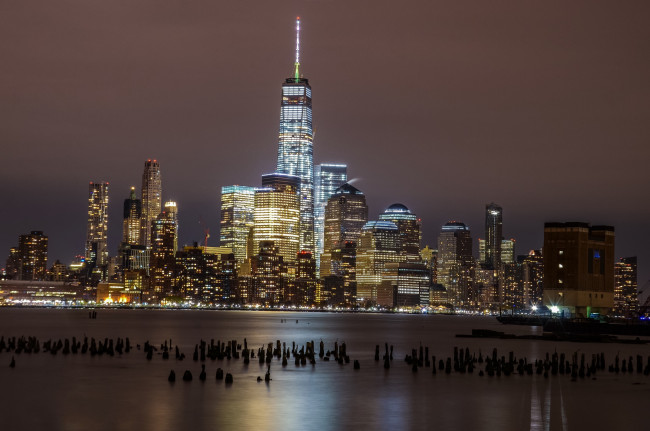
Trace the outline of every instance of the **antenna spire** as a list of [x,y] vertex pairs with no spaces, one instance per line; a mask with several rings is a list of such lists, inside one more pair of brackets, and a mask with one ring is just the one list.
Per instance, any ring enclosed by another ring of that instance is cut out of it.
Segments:
[[296,22],[296,47],[295,70],[295,77],[296,83],[299,79],[300,75],[299,76],[300,54],[300,17],[297,17]]

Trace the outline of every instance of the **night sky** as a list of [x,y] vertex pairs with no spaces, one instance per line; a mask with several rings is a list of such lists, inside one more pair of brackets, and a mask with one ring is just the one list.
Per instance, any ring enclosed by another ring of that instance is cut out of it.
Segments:
[[201,218],[213,231],[209,245],[217,245],[221,185],[261,185],[260,175],[275,170],[282,81],[293,73],[295,16],[301,16],[301,71],[312,85],[315,136],[314,162],[347,162],[349,176],[367,196],[372,219],[393,202],[402,202],[422,218],[423,244],[434,245],[441,225],[452,218],[469,224],[474,238],[483,237],[484,205],[493,201],[504,207],[503,235],[517,239],[517,254],[542,246],[544,221],[583,221],[616,226],[616,257],[639,255],[640,286],[650,277],[650,202],[648,198],[650,141],[650,2],[644,1],[345,1],[257,1],[7,0],[0,3],[0,196],[0,267],[20,234],[42,229],[50,238],[50,265],[56,258],[68,263],[83,250],[86,230],[88,181],[110,181],[109,248],[114,256],[121,236],[121,209],[132,185],[140,187],[144,159],[160,160],[164,199],[179,202],[181,245],[202,240]]

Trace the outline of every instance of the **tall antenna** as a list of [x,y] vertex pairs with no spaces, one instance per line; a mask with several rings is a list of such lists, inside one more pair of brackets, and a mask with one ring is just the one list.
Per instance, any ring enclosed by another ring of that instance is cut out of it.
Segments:
[[295,78],[296,82],[298,81],[300,76],[299,73],[299,67],[300,63],[299,59],[300,55],[300,17],[297,17],[296,24],[296,49],[295,70]]

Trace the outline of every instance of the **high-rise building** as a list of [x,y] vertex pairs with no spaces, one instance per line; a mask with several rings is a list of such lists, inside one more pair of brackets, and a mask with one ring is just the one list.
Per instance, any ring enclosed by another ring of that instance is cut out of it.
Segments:
[[473,304],[472,291],[472,271],[474,264],[472,253],[472,241],[470,228],[460,221],[450,221],[443,226],[438,238],[438,249],[437,262],[438,268],[437,281],[446,288],[449,303],[455,306],[468,306]]
[[568,316],[588,317],[593,313],[607,315],[614,306],[614,251],[615,235],[614,228],[610,226],[591,226],[587,223],[575,222],[566,223],[544,223],[544,305],[550,307],[553,312]]
[[151,235],[153,222],[162,211],[162,196],[161,175],[159,162],[150,159],[145,161],[142,179],[142,228],[141,240],[143,245],[150,247],[152,242]]
[[365,195],[359,190],[350,184],[346,183],[337,188],[335,192],[328,200],[324,216],[324,251],[321,257],[321,276],[336,275],[341,275],[332,270],[332,258],[335,251],[344,248],[346,243],[357,243],[363,227],[368,220],[368,210]]
[[277,172],[299,177],[300,181],[299,191],[300,215],[299,238],[299,249],[313,252],[315,247],[314,228],[314,192],[313,151],[312,102],[311,88],[307,79],[300,76],[299,69],[299,41],[300,19],[296,23],[297,36],[296,41],[295,77],[287,78],[282,86],[281,116],[280,121]]
[[501,243],[501,262],[507,264],[515,262],[515,252],[516,240],[513,238],[509,239],[503,239]]
[[175,255],[175,248],[177,224],[172,214],[162,212],[158,216],[152,223],[150,238],[151,238],[150,273],[150,281],[151,285],[146,297],[149,302],[158,303],[170,295],[174,294],[174,279],[176,266]]
[[394,222],[397,226],[399,231],[399,240],[400,254],[407,261],[420,261],[420,243],[421,239],[420,224],[420,220],[404,204],[396,203],[391,205],[379,216],[379,220],[386,220]]
[[404,259],[399,255],[400,245],[398,228],[392,221],[368,221],[362,229],[357,248],[356,259],[357,300],[362,305],[377,302],[377,289],[382,281],[382,276],[386,263],[399,262]]
[[284,289],[287,280],[286,273],[286,265],[278,248],[274,245],[273,241],[261,241],[258,254],[253,257],[252,262],[253,284],[254,296],[256,300],[265,305],[277,305],[284,302]]
[[377,299],[377,304],[388,308],[403,307],[417,307],[429,305],[429,291],[431,284],[430,272],[424,263],[414,262],[400,262],[396,263],[386,263],[383,273],[382,282],[378,288]]
[[123,217],[123,230],[122,243],[127,244],[136,245],[141,244],[141,229],[142,207],[141,200],[136,198],[135,187],[131,187],[129,198],[124,200]]
[[307,251],[302,251],[298,253],[295,268],[295,277],[290,277],[287,281],[284,293],[284,301],[286,304],[306,306],[311,305],[315,302],[316,284],[317,284],[315,273],[316,265],[311,253]]
[[485,266],[489,269],[499,270],[501,262],[502,226],[502,208],[495,203],[486,204],[485,227],[486,242],[485,245]]
[[174,251],[175,253],[178,249],[179,223],[178,216],[178,207],[176,201],[166,201],[164,204],[164,212],[167,216],[167,218],[172,219],[176,225],[175,229],[174,244]]
[[87,263],[92,267],[103,267],[107,266],[109,261],[108,256],[107,236],[108,226],[108,205],[109,201],[108,190],[109,182],[104,182],[98,183],[90,182],[89,187],[87,233],[85,247],[85,258]]
[[258,255],[261,242],[266,241],[272,241],[277,250],[277,254],[283,258],[285,262],[294,262],[299,251],[300,235],[300,208],[298,190],[300,186],[300,177],[283,174],[275,173],[262,176],[263,187],[255,190],[254,203],[254,213],[253,246],[252,255]]
[[316,258],[317,272],[320,272],[320,257],[324,250],[324,237],[325,209],[328,199],[333,195],[337,188],[346,183],[347,179],[347,166],[344,164],[338,164],[324,163],[315,166],[314,173],[314,185],[315,189],[314,200],[314,227],[316,243]]
[[44,235],[42,231],[31,231],[31,234],[19,235],[19,243],[18,247],[11,248],[9,258],[7,262],[7,274],[9,278],[21,280],[46,280],[47,272],[48,237]]
[[255,188],[246,186],[231,185],[222,187],[221,194],[220,245],[231,248],[238,263],[243,263],[247,257],[247,243],[250,231],[253,227],[254,217]]
[[543,296],[544,266],[542,250],[530,250],[529,254],[518,256],[517,260],[520,264],[520,281],[522,285],[521,289],[523,297],[522,300],[524,307],[529,308],[537,307],[542,304]]
[[639,305],[637,287],[637,256],[620,258],[615,264],[615,280],[614,303],[614,313],[623,317],[632,318],[637,316],[639,309]]

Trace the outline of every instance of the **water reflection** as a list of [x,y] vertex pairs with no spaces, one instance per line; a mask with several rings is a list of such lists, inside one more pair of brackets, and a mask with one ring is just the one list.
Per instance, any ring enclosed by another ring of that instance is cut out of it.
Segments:
[[[133,345],[148,340],[157,345],[171,338],[187,356],[186,361],[164,360],[158,355],[148,362],[142,350],[115,357],[79,355],[19,354],[15,370],[7,367],[11,356],[0,352],[0,403],[3,407],[3,429],[155,429],[159,430],[198,429],[299,429],[310,427],[327,430],[354,429],[384,429],[559,430],[596,428],[631,429],[642,425],[642,413],[650,393],[650,379],[636,374],[617,375],[599,374],[597,380],[582,379],[572,383],[567,376],[541,376],[479,377],[475,374],[432,372],[431,368],[420,368],[415,374],[404,362],[404,355],[423,343],[438,360],[452,355],[454,345],[486,356],[496,347],[500,356],[512,351],[519,357],[535,360],[555,351],[569,355],[579,350],[589,354],[603,351],[610,362],[618,350],[622,355],[650,354],[649,346],[562,343],[518,340],[459,339],[454,336],[478,328],[504,330],[494,319],[469,317],[303,313],[99,310],[98,320],[89,320],[84,310],[24,310],[0,309],[0,333],[6,335],[35,335],[42,339],[89,335],[96,338],[129,336]],[[191,359],[195,344],[202,340],[243,340],[245,336],[253,350],[279,339],[289,346],[293,340],[301,347],[307,341],[324,341],[327,350],[345,340],[351,360],[360,359],[362,369],[354,371],[351,364],[317,361],[317,365],[295,366],[292,357],[285,368],[275,358],[271,366],[271,383],[257,382],[257,376],[264,376],[267,367],[254,359],[246,366],[242,360],[206,360],[207,382],[197,380],[202,364]],[[382,361],[374,362],[375,345],[379,343],[382,356],[385,341],[396,348],[390,370],[384,370]],[[235,376],[231,387],[214,378],[218,366]],[[187,368],[195,375],[190,384],[179,378]],[[177,381],[173,384],[166,382],[170,369],[176,370]],[[508,332],[530,333],[530,328],[507,327]]]

